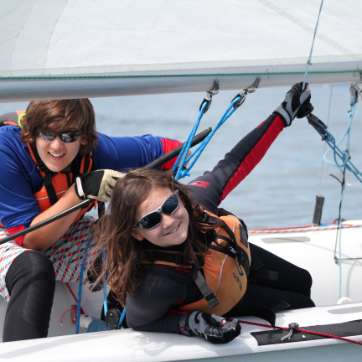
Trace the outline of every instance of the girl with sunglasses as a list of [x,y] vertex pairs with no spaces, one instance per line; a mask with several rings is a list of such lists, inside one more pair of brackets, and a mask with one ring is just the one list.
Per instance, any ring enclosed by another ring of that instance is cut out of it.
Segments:
[[[85,197],[107,202],[116,179],[123,176],[122,171],[146,165],[162,154],[179,145],[179,142],[149,135],[138,137],[110,137],[96,131],[94,110],[88,99],[60,100],[34,101],[30,103],[24,114],[11,114],[0,116],[0,160],[2,167],[2,176],[0,180],[0,221],[8,234],[12,234],[38,223],[80,203]],[[87,209],[71,213],[12,242],[0,245],[0,295],[9,301],[3,331],[3,341],[45,337],[48,331],[50,314],[53,302],[55,280],[63,282],[76,282],[80,276],[80,262],[86,254],[93,237],[94,218],[85,215]]]
[[273,313],[282,309],[309,307],[314,305],[310,298],[311,278],[309,273],[255,246],[248,244],[245,224],[234,216],[218,208],[219,204],[258,162],[281,130],[296,117],[302,117],[311,112],[310,94],[303,84],[299,82],[288,92],[284,101],[269,118],[238,143],[213,169],[186,186],[174,180],[170,174],[152,170],[138,170],[130,172],[117,182],[112,196],[110,210],[97,225],[95,254],[103,255],[101,271],[95,285],[106,278],[113,296],[127,311],[127,325],[137,330],[173,333],[201,337],[213,343],[227,343],[240,334],[240,324],[233,316],[252,314],[266,318],[273,322]]

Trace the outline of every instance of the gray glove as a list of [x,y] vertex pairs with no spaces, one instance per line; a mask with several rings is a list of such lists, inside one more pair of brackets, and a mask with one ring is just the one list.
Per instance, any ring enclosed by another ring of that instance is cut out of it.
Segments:
[[118,179],[122,178],[124,175],[124,173],[118,171],[107,169],[101,170],[96,170],[86,175],[76,178],[75,186],[75,190],[79,198],[83,199],[88,198],[95,199],[102,202],[108,202],[111,197],[112,191]]
[[277,113],[282,117],[284,121],[286,126],[290,126],[292,122],[295,117],[300,118],[304,117],[313,111],[313,107],[310,102],[311,98],[311,93],[308,86],[308,83],[299,82],[299,83],[294,84],[292,88],[287,92],[284,100],[281,104],[275,111]]
[[223,344],[231,341],[239,335],[241,331],[241,327],[240,322],[236,319],[232,319],[228,320],[222,317],[212,314],[212,315],[196,311],[194,311],[181,317],[179,325],[180,333],[189,336],[199,336],[212,343],[217,344]]

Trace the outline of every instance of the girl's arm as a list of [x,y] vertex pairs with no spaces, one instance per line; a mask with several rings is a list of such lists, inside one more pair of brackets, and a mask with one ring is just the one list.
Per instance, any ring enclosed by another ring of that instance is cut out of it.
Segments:
[[194,200],[210,210],[215,212],[217,207],[226,196],[247,176],[262,159],[271,145],[283,129],[285,125],[284,121],[277,113],[273,113],[270,117],[253,130],[238,142],[211,171],[207,171],[201,176],[192,181],[189,185]]

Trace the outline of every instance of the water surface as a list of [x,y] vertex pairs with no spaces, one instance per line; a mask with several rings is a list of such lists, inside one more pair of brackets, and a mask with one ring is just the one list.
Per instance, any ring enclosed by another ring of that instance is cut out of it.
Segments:
[[[328,149],[306,119],[296,120],[292,126],[284,130],[257,167],[233,192],[221,205],[229,209],[244,219],[250,227],[299,225],[312,222],[315,194],[323,194],[326,198],[322,222],[328,222],[336,218],[340,196],[340,185],[330,174],[340,175],[337,169],[323,162],[323,156]],[[98,98],[92,99],[96,112],[98,130],[113,135],[136,135],[147,133],[166,136],[184,140],[191,128],[204,93],[176,94]],[[210,168],[242,137],[256,126],[272,112],[282,100],[287,88],[261,88],[254,94],[249,95],[245,103],[219,131],[204,153],[193,171],[191,176],[196,176],[205,170]],[[312,86],[312,99],[315,109],[315,114],[328,124],[330,130],[338,140],[344,135],[347,122],[347,111],[349,107],[349,88],[343,84],[332,86]],[[352,176],[348,174],[343,206],[343,218],[362,218],[362,185]],[[201,125],[201,129],[214,125],[235,95],[234,91],[224,91],[216,96]],[[353,121],[350,154],[355,165],[362,169],[362,128],[361,105]],[[27,103],[0,103],[0,113],[23,108]]]

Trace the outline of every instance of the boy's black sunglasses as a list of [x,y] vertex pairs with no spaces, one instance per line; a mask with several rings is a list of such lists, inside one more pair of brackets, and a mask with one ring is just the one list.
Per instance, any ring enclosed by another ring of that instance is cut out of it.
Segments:
[[72,143],[76,141],[80,138],[81,134],[79,131],[71,131],[55,132],[48,130],[41,130],[43,131],[39,131],[39,136],[44,140],[49,142],[53,141],[56,137],[59,137],[62,142],[67,143]]
[[178,190],[176,190],[171,196],[167,198],[161,206],[156,210],[144,216],[136,223],[136,227],[144,229],[150,229],[154,228],[160,224],[162,218],[162,214],[170,215],[174,213],[178,209],[180,200],[179,201]]

